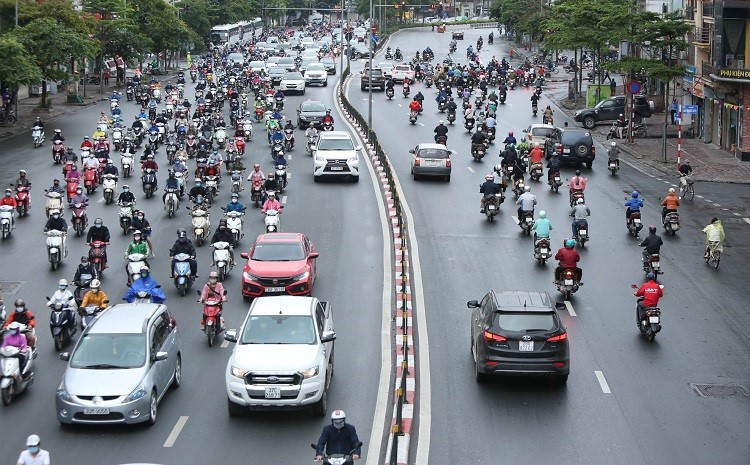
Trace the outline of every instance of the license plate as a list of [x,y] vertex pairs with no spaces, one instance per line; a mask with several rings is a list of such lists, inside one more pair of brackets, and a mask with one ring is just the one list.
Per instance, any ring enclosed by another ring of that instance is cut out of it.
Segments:
[[541,254],[546,254],[548,253],[548,249],[544,248],[543,248],[539,250]]
[[279,292],[283,292],[285,291],[285,287],[266,287],[265,290],[266,293]]
[[331,170],[334,171],[343,171],[343,167],[331,167]]
[[489,210],[493,210],[493,211],[495,210],[495,206],[493,205],[489,205],[488,208]]
[[108,408],[84,408],[84,414],[89,415],[106,415],[110,413],[110,409]]
[[554,176],[554,181],[556,182],[560,182],[561,180],[561,178],[556,176],[555,178]]
[[573,284],[573,280],[571,279],[566,279],[564,282],[564,284],[568,286],[572,286]]
[[651,263],[651,264],[653,268],[659,268],[660,266],[660,262],[656,261],[654,262]]
[[583,236],[587,235],[587,230],[583,229],[578,231],[581,236]]
[[266,399],[280,399],[281,397],[281,392],[279,387],[267,387],[266,386],[264,395]]
[[532,341],[519,341],[519,351],[533,351],[534,349],[534,342]]
[[[438,166],[442,165],[442,162],[437,160],[430,160],[426,163],[430,166]],[[481,154],[483,154],[483,152],[478,152]]]
[[563,151],[563,153],[570,153],[570,149],[568,148],[564,148]]
[[633,220],[636,224],[640,224],[641,222],[642,221],[638,218],[637,218]]
[[649,317],[649,323],[659,324],[659,317],[657,316],[653,316]]

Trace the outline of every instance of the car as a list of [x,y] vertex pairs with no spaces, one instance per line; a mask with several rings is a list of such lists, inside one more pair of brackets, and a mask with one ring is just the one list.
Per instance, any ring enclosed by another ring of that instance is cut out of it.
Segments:
[[230,64],[236,63],[241,65],[244,61],[244,57],[242,53],[230,53],[227,57],[227,62]]
[[279,66],[279,61],[280,61],[282,57],[276,56],[269,56],[265,61],[265,65],[267,70],[271,68],[272,67],[280,67],[284,70],[284,67]]
[[452,39],[455,40],[462,40],[464,39],[464,35],[463,31],[453,31],[452,34]]
[[360,59],[367,58],[373,53],[370,49],[368,45],[360,43],[353,43],[351,46],[354,56],[351,58],[355,59],[359,58]]
[[394,66],[392,73],[392,79],[396,82],[402,82],[408,78],[411,83],[415,83],[415,72],[411,65],[412,64],[398,64]]
[[284,92],[289,92],[294,91],[298,92],[303,95],[305,94],[305,80],[303,76],[300,72],[290,72],[288,71],[283,75],[278,88]]
[[319,84],[326,88],[327,84],[328,84],[327,79],[328,74],[325,67],[322,63],[312,63],[306,66],[305,71],[304,77],[306,82],[306,85]]
[[358,27],[353,29],[353,37],[357,39],[357,41],[361,43],[366,41],[367,33],[367,29]]
[[[314,48],[315,44],[315,39],[311,37],[304,37],[300,39],[300,44],[304,51],[305,50],[310,48]],[[317,49],[316,52],[317,54]]]
[[[583,124],[585,128],[590,129],[594,128],[598,123],[617,120],[620,114],[626,114],[625,107],[626,100],[624,96],[615,96],[600,101],[595,107],[578,110],[574,116],[574,120]],[[635,121],[640,122],[643,118],[647,118],[651,116],[653,109],[653,102],[649,102],[645,96],[637,95],[635,98]]]
[[570,356],[567,331],[556,310],[565,309],[564,302],[553,302],[548,293],[528,291],[490,291],[480,301],[470,300],[466,305],[472,310],[471,325],[471,351],[474,360],[476,382],[484,382],[489,376],[512,375],[531,375],[554,376],[559,384],[566,384],[570,370]]
[[359,181],[359,153],[363,147],[355,145],[353,139],[349,133],[342,131],[320,131],[318,141],[313,151],[314,165],[314,181],[317,182],[323,177],[351,177],[355,182]]
[[273,85],[279,85],[281,80],[286,72],[283,67],[275,66],[270,66],[267,71],[268,76],[271,80]]
[[227,363],[225,374],[228,413],[231,417],[243,415],[247,410],[277,410],[310,409],[315,416],[324,416],[327,412],[327,398],[334,367],[334,343],[336,336],[334,330],[331,304],[312,297],[277,296],[255,298],[238,331],[228,330],[225,334],[225,339],[236,344]]
[[313,58],[311,59],[304,59],[300,62],[299,67],[299,72],[304,74],[309,66],[313,64],[319,64],[319,62],[317,58]]
[[383,70],[383,75],[386,77],[384,78],[388,78],[392,77],[393,67],[394,69],[394,64],[390,62],[381,62],[376,66]]
[[262,296],[283,294],[303,296],[311,293],[316,275],[316,259],[318,254],[315,250],[314,245],[304,234],[287,232],[273,232],[259,235],[249,251],[239,254],[247,261],[243,269],[242,288],[242,295],[246,298],[254,298]]
[[266,65],[264,61],[251,61],[248,65],[252,72],[257,73],[261,73],[266,71]]
[[324,65],[326,70],[329,75],[336,75],[336,65],[334,60],[330,57],[327,56],[320,59],[320,63]]
[[593,138],[588,130],[577,128],[555,128],[555,131],[548,138],[548,142],[546,145],[546,157],[549,158],[553,151],[557,153],[562,163],[568,163],[585,164],[587,168],[591,169],[596,153]]
[[291,55],[291,48],[290,44],[286,43],[280,43],[276,45],[275,49],[275,53],[279,56],[287,56]]
[[280,57],[277,62],[277,66],[279,66],[283,68],[287,71],[294,71],[298,68],[293,57],[288,57],[284,56],[286,57]]
[[553,135],[555,128],[553,125],[545,124],[531,124],[527,129],[523,130],[526,136],[526,141],[531,145],[538,142],[543,150],[548,137]]
[[378,68],[373,68],[372,70],[366,69],[361,73],[360,78],[360,89],[363,91],[367,89],[372,81],[372,88],[378,88],[381,90],[385,90],[385,77],[382,70]]
[[297,126],[301,129],[305,129],[312,125],[313,126],[320,128],[322,127],[322,121],[327,109],[323,102],[315,100],[307,100],[302,102],[297,110]]
[[411,173],[415,181],[421,176],[436,176],[444,178],[449,183],[451,174],[451,156],[454,152],[448,149],[443,144],[429,143],[423,143],[418,145],[413,149],[409,151],[412,155],[411,166]]
[[131,304],[117,304],[107,308],[85,329],[72,351],[60,353],[60,358],[68,362],[55,396],[57,419],[62,424],[129,424],[146,422],[153,424],[157,419],[158,405],[170,387],[177,388],[181,385],[182,367],[181,339],[174,316],[165,304],[135,303]]
[[306,49],[300,53],[300,58],[303,60],[316,60],[317,62],[318,56],[318,51],[315,49]]

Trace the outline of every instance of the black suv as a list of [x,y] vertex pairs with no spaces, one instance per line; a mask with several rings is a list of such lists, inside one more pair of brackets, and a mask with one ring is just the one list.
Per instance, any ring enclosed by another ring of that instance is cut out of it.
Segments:
[[[588,108],[577,111],[574,117],[575,121],[582,123],[585,128],[590,129],[594,128],[600,122],[617,120],[620,114],[625,115],[625,96],[616,96],[601,101],[593,108]],[[647,118],[651,116],[651,107],[645,96],[639,95],[635,97],[635,121],[640,122],[643,118]]]
[[570,369],[569,360],[569,348],[566,329],[555,309],[566,309],[563,302],[553,302],[547,293],[520,291],[506,291],[497,293],[491,290],[480,302],[473,300],[468,302],[467,306],[472,309],[471,328],[471,350],[475,363],[475,376],[477,382],[483,382],[491,375],[553,375],[558,383],[563,384],[567,382]]
[[385,90],[385,78],[382,69],[378,68],[373,68],[372,70],[366,69],[362,72],[361,76],[361,80],[360,87],[362,91],[367,90],[369,83],[369,76],[372,76],[372,88],[378,88],[381,90]]
[[552,153],[556,151],[561,163],[574,163],[579,164],[583,163],[589,170],[592,166],[596,153],[593,138],[588,130],[576,128],[556,128],[547,137],[545,147],[547,160],[551,157]]

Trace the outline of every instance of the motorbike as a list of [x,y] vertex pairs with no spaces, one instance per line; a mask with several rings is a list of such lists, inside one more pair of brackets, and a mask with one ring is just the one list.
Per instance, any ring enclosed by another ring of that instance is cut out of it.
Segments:
[[43,128],[35,125],[32,129],[32,137],[34,148],[38,148],[38,147],[42,146],[45,139],[45,134]]
[[550,187],[551,191],[558,192],[559,189],[562,185],[562,180],[560,174],[556,172],[549,178],[548,183]]
[[411,110],[409,114],[409,120],[410,124],[414,125],[417,121],[418,113],[419,112]]
[[447,117],[448,122],[452,125],[456,118],[456,114],[455,110],[448,110]]
[[88,195],[93,194],[97,186],[97,170],[93,168],[85,168],[83,174],[84,182],[84,186]]
[[312,155],[314,149],[317,143],[317,137],[308,134],[307,139],[306,149],[309,154]]
[[204,180],[205,190],[205,194],[204,198],[210,205],[213,201],[218,195],[218,191],[219,177],[216,175],[206,175]]
[[219,147],[224,147],[226,143],[226,138],[227,136],[225,128],[222,126],[220,126],[215,129],[214,138]]
[[119,151],[121,147],[122,143],[122,129],[118,127],[114,128],[113,129],[112,134],[112,138],[114,149],[115,151]]
[[522,194],[523,194],[525,188],[525,184],[523,180],[519,180],[519,181],[515,183],[513,190],[515,197],[517,198]]
[[87,223],[88,219],[87,217],[86,210],[88,204],[82,203],[76,203],[71,205],[72,211],[71,225],[75,231],[78,238],[83,235],[87,227]]
[[2,205],[0,208],[0,228],[3,240],[4,240],[10,237],[12,233],[14,220],[13,218],[14,214],[14,210],[12,206],[8,205]]
[[637,212],[631,212],[631,213],[628,219],[627,226],[628,232],[634,236],[634,237],[638,237],[639,232],[643,227],[640,210]]
[[116,176],[112,174],[107,174],[103,176],[103,195],[105,202],[107,205],[111,204],[114,200],[116,193]]
[[492,126],[494,127],[488,128],[486,128],[487,137],[487,141],[489,144],[493,144],[496,137],[496,127]]
[[480,144],[473,143],[471,146],[471,154],[474,160],[478,162],[482,160],[482,159],[485,155],[486,149],[485,145],[482,143],[478,143]]
[[270,209],[265,212],[265,230],[267,233],[274,232],[278,232],[280,228],[280,212],[276,210]]
[[201,246],[209,236],[210,230],[209,210],[202,208],[195,208],[190,213],[192,219],[191,220],[196,246]]
[[123,234],[127,234],[129,231],[132,219],[133,214],[134,204],[130,202],[123,202],[118,204],[119,210],[118,212],[120,228],[123,229]]
[[531,166],[531,175],[530,173],[531,178],[535,181],[539,181],[542,176],[543,172],[543,167],[542,163],[533,163]]
[[433,79],[431,76],[427,76],[424,81],[427,88],[431,88],[434,83]]
[[284,150],[287,152],[293,151],[292,150],[294,146],[294,131],[291,129],[285,129],[284,132]]
[[275,109],[280,112],[282,112],[284,108],[284,100],[286,99],[279,97],[275,97],[274,102],[275,100]]
[[652,272],[656,275],[663,274],[660,268],[660,254],[651,254],[647,257],[643,256],[643,271],[647,273]]
[[49,219],[52,210],[58,210],[58,211],[62,209],[62,196],[60,193],[56,192],[45,191],[45,195],[46,199],[45,208],[46,217]]
[[573,208],[573,206],[577,204],[578,199],[583,199],[585,204],[585,200],[584,191],[575,190],[571,192],[570,201],[570,207]]
[[53,140],[52,152],[53,162],[56,164],[61,164],[63,155],[66,149],[65,146],[61,140]]
[[534,215],[533,211],[522,211],[521,221],[518,222],[519,226],[522,230],[525,235],[530,235],[534,220],[533,215]]
[[191,134],[187,138],[185,145],[186,151],[190,159],[194,158],[197,152],[198,145],[195,136]]
[[57,230],[51,230],[44,233],[47,237],[46,242],[48,260],[50,263],[53,271],[57,269],[61,263],[66,253],[64,245],[64,232]]
[[385,94],[389,101],[390,100],[394,97],[394,88],[392,87],[387,87],[385,93]]
[[[60,351],[64,345],[70,341],[77,330],[76,314],[72,309],[68,303],[58,302],[54,304],[48,303],[47,306],[51,308],[50,323],[50,329],[54,342],[55,351]],[[75,299],[71,296],[71,300]],[[48,301],[51,299],[46,297]]]
[[230,172],[231,185],[230,192],[233,193],[240,193],[243,189],[243,171],[238,170],[234,170]]
[[227,221],[227,225],[228,229],[232,232],[233,236],[233,241],[232,246],[236,247],[244,235],[243,222],[244,210],[241,212],[234,211],[225,213]]
[[568,268],[563,270],[561,274],[561,279],[556,285],[557,289],[563,296],[564,300],[569,300],[572,294],[576,292],[579,288],[580,284],[577,278],[577,274],[575,269]]
[[224,281],[227,276],[233,267],[233,265],[230,254],[231,243],[219,241],[210,246],[214,249],[213,254],[213,262],[216,267],[219,281]]
[[179,197],[178,195],[179,189],[165,189],[166,195],[164,202],[164,207],[167,213],[169,218],[173,217],[179,207]]
[[485,206],[484,213],[488,221],[493,222],[495,216],[499,214],[500,209],[500,205],[504,200],[504,196],[500,193],[496,194],[484,194]]
[[504,105],[507,98],[507,92],[501,92],[499,95],[499,102]]
[[[81,320],[80,324],[82,332],[86,330],[103,309],[96,305],[90,305],[82,309],[82,313]],[[109,303],[106,300],[105,303]]]
[[532,113],[534,117],[536,117],[538,112],[538,105],[534,104],[532,104]]
[[278,142],[275,142],[272,147],[271,152],[271,158],[275,161],[284,150],[282,143]]
[[138,253],[128,254],[127,258],[128,262],[126,267],[128,274],[128,284],[132,284],[133,281],[138,278],[140,271],[146,265],[146,255]]
[[540,265],[545,265],[546,261],[552,257],[552,254],[550,246],[550,242],[548,238],[540,238],[535,242],[534,249],[534,257]]
[[107,267],[107,264],[105,258],[105,254],[106,246],[109,244],[104,242],[98,241],[93,241],[86,244],[90,247],[88,255],[90,262],[95,266],[100,276]]
[[276,165],[275,170],[276,185],[276,189],[275,189],[277,193],[281,193],[287,186],[286,165]]
[[440,144],[446,146],[447,144],[447,136],[445,135],[439,135],[441,136],[436,136],[435,141],[435,143]]
[[334,129],[333,123],[329,121],[325,121],[323,124],[322,130],[325,131],[333,131]]
[[191,256],[184,253],[179,253],[174,256],[175,261],[174,265],[173,274],[174,285],[183,298],[190,289],[191,289],[195,279],[190,270],[190,262]]
[[[354,452],[358,448],[362,447],[363,443],[362,442],[358,442],[354,445],[354,449],[347,454],[333,454],[324,456],[322,464],[325,465],[352,465],[354,462],[351,456]],[[317,444],[311,444],[312,448],[317,451]]]
[[402,93],[404,98],[408,98],[408,97],[410,93],[410,87],[408,86],[404,86],[402,90]]
[[[661,330],[660,312],[660,308],[656,307],[646,307],[643,312],[642,320],[638,322],[639,331],[648,339],[649,342],[653,342],[657,333]],[[640,305],[640,299],[639,301],[637,305]]]
[[464,128],[467,129],[467,133],[468,131],[470,134],[474,127],[475,122],[476,121],[472,118],[469,119],[465,119]]
[[0,393],[3,405],[7,406],[12,402],[13,398],[22,393],[34,383],[34,371],[33,360],[36,354],[28,348],[24,358],[25,362],[23,367],[20,366],[20,362],[17,356],[21,350],[14,346],[7,346],[0,349],[0,366],[2,370],[2,377],[0,380]]
[[146,168],[141,178],[143,191],[147,199],[149,199],[153,196],[155,192],[157,179],[155,171],[151,168]]
[[30,207],[29,187],[20,185],[15,187],[15,198],[17,205],[16,210],[20,219],[26,216]]
[[679,213],[677,212],[668,212],[665,217],[663,224],[665,231],[670,235],[674,236],[680,228]]
[[619,167],[616,161],[614,160],[609,160],[608,165],[608,169],[610,172],[613,177],[619,169]]
[[[222,308],[222,298],[216,298],[214,299],[208,299],[203,302],[203,320],[202,331],[206,334],[209,347],[213,345],[215,339],[223,330],[225,326],[223,317],[221,316]],[[197,290],[197,294],[200,296],[201,292]],[[223,292],[226,296],[226,291]]]
[[166,148],[167,160],[170,165],[174,163],[175,159],[175,155],[177,151],[177,147],[175,142],[174,141],[170,141],[166,146]]
[[254,202],[256,208],[258,208],[263,198],[263,189],[261,180],[253,180],[252,184],[251,193],[251,201]]
[[191,82],[195,83],[197,79],[197,71],[191,68],[190,73]]

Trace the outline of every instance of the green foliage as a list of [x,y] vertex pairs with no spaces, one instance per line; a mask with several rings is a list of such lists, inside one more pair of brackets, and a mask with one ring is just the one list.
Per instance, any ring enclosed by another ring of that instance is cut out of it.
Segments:
[[519,39],[524,34],[529,34],[534,39],[540,38],[543,30],[540,26],[544,19],[548,9],[540,0],[493,0],[490,6],[490,17],[505,25],[506,29],[510,31]]
[[16,90],[23,85],[37,84],[42,81],[43,76],[41,71],[37,65],[31,58],[28,51],[24,47],[17,39],[9,35],[0,36],[0,81],[10,89]]

